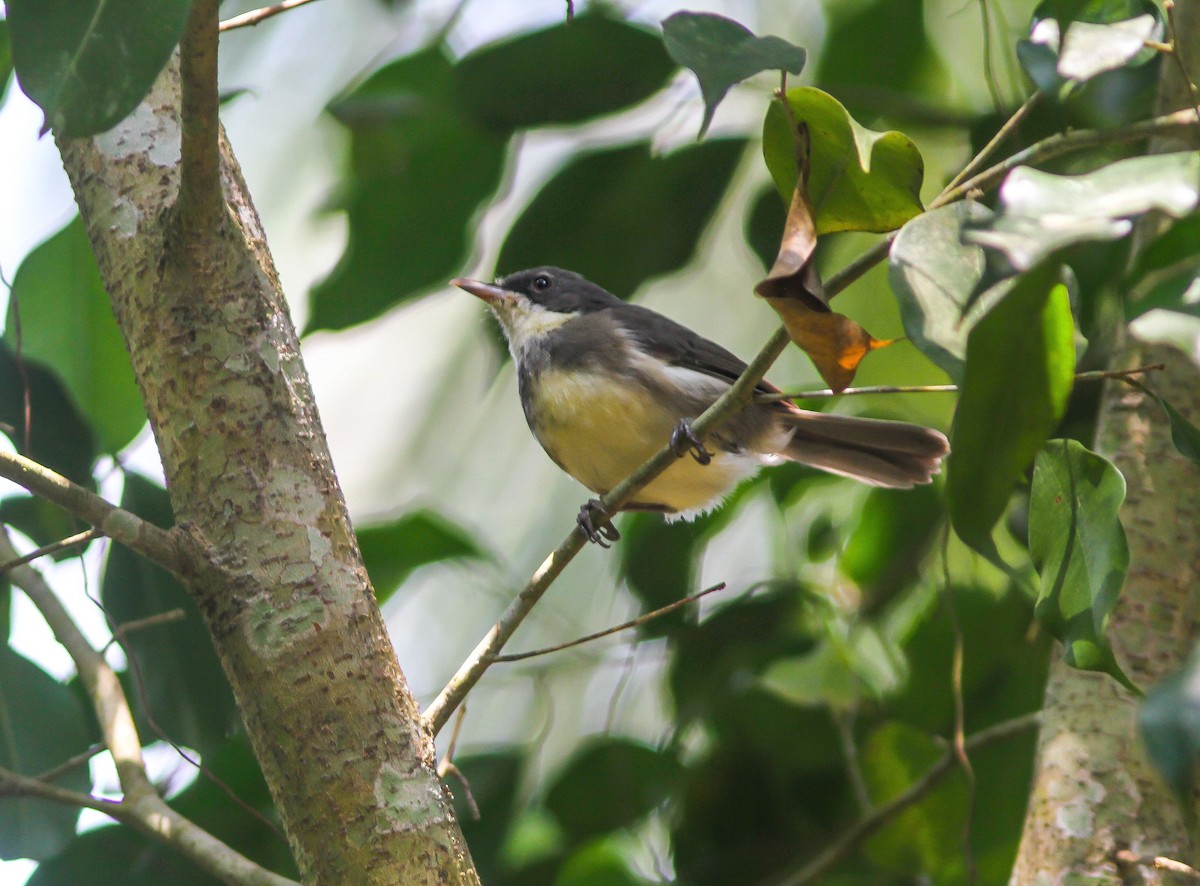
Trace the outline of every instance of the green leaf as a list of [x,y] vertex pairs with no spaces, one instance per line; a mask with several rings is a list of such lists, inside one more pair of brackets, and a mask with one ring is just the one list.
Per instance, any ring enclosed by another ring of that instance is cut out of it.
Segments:
[[647,279],[674,271],[688,262],[726,189],[747,142],[721,139],[680,149],[665,156],[653,156],[647,142],[581,155],[549,181],[526,208],[509,233],[498,258],[498,267],[505,272],[549,263],[568,268],[627,298]]
[[1154,15],[1144,14],[1133,18],[1108,24],[1094,24],[1089,22],[1077,21],[1071,24],[1061,44],[1057,66],[1058,73],[1064,77],[1078,81],[1087,80],[1105,71],[1119,68],[1139,57],[1145,58],[1153,51],[1146,47],[1145,42],[1162,40],[1162,24]]
[[488,557],[468,532],[435,512],[427,510],[415,510],[386,524],[356,529],[360,551],[376,592],[377,601],[382,605],[415,569],[433,562],[451,559],[477,559]]
[[617,112],[647,99],[662,87],[674,68],[656,34],[590,9],[569,22],[484,47],[465,56],[454,67],[454,95],[471,118],[505,135],[518,128],[577,123],[600,115]]
[[635,741],[618,738],[598,738],[590,741],[569,760],[550,785],[545,802],[567,833],[577,840],[588,839],[634,823],[654,809],[672,793],[680,779],[680,765],[672,753],[657,750]]
[[190,6],[189,0],[8,0],[7,9],[15,67],[22,89],[45,112],[45,129],[53,128],[60,137],[89,136],[109,129],[131,113],[150,88],[180,40]]
[[[695,585],[695,559],[706,538],[707,516],[696,521],[667,523],[657,514],[632,514],[621,526],[622,542],[620,546],[621,572],[630,589],[642,604],[642,611],[648,611],[665,606],[700,590]],[[688,606],[653,620],[640,627],[643,636],[665,636],[673,634],[683,624],[695,622],[697,606]]]
[[453,67],[436,47],[386,65],[348,95],[331,104],[329,110],[350,133],[350,167],[337,206],[346,211],[350,234],[345,251],[330,275],[313,288],[306,332],[322,329],[341,329],[370,319],[436,285],[442,285],[462,264],[475,234],[471,222],[479,206],[499,186],[507,140],[466,115],[454,101]]
[[868,493],[857,521],[846,538],[838,562],[842,573],[862,587],[865,593],[864,605],[876,608],[911,581],[916,579],[942,518],[942,495],[934,485],[924,485],[909,490],[873,489]]
[[[0,645],[0,767],[27,776],[36,776],[62,763],[85,750],[89,744],[88,720],[78,700],[68,688],[4,645]],[[0,859],[22,858],[43,859],[53,856],[73,839],[80,809],[35,799],[7,797],[0,800]],[[92,788],[87,764],[75,767],[55,780],[53,784],[79,792],[89,792]]]
[[[205,621],[186,590],[166,570],[117,544],[110,549],[101,584],[101,599],[110,618],[118,625],[179,609],[185,614],[181,620],[149,626],[129,633],[124,648],[138,663],[146,704],[155,721],[172,740],[200,751],[203,756],[224,744],[228,736],[240,729],[240,720],[229,685],[217,657]],[[174,521],[166,491],[141,475],[127,473],[120,506],[159,526],[169,528]],[[140,727],[150,737],[157,735],[144,719]],[[135,699],[135,709],[144,716],[139,699]]]
[[12,71],[12,54],[9,33],[8,23],[6,19],[0,19],[0,99],[4,98]]
[[970,223],[982,224],[991,219],[994,213],[974,201],[960,201],[917,216],[902,227],[890,250],[889,279],[898,302],[906,334],[916,347],[958,383],[962,381],[968,334],[978,321],[1011,288],[1011,281],[1001,281],[977,296],[977,289],[984,276],[986,262],[983,248],[961,240],[964,226]]
[[[0,501],[0,520],[27,536],[38,546],[45,546],[81,532],[83,524],[57,506],[41,498],[24,495],[16,495]],[[88,548],[89,545],[79,545],[56,552],[49,556],[58,561],[79,556]]]
[[[93,489],[92,466],[99,454],[93,432],[55,373],[25,357],[19,364],[5,341],[0,340],[0,421],[14,429],[10,437],[17,451],[86,488]],[[29,446],[25,446],[26,400],[27,391],[29,410]]]
[[454,764],[470,787],[470,803],[460,782],[452,778],[446,781],[455,801],[455,811],[471,851],[472,860],[482,882],[493,883],[502,881],[505,844],[514,828],[523,759],[523,754],[515,749],[509,748],[489,753],[455,757]]
[[639,876],[630,868],[626,852],[622,852],[617,840],[595,840],[583,846],[568,857],[554,880],[554,886],[651,886],[651,881]]
[[[85,415],[99,437],[100,447],[113,454],[129,443],[147,421],[122,335],[114,318],[82,221],[78,217],[35,249],[20,265],[13,281],[13,296],[20,309],[21,355],[51,367],[69,391],[77,408]],[[3,335],[9,348],[15,349],[16,329],[10,322]]]
[[1125,495],[1125,479],[1111,463],[1072,440],[1051,440],[1037,457],[1031,494],[1029,520],[1030,555],[1042,581],[1034,613],[1048,633],[1064,644],[1064,661],[1076,668],[1107,672],[1129,688],[1137,691],[1120,670],[1105,635],[1107,624],[1118,599],[1129,562],[1129,552],[1118,514]]
[[[845,230],[883,232],[894,230],[922,211],[919,197],[924,168],[920,152],[910,139],[898,131],[876,132],[857,124],[838,100],[817,88],[803,87],[789,90],[788,97],[795,121],[808,126],[811,149],[808,194],[813,207],[818,235]],[[768,169],[785,204],[789,204],[798,178],[794,137],[780,101],[772,101],[764,121],[763,152]]]
[[1146,246],[1140,250],[1121,287],[1127,294],[1125,299],[1126,319],[1131,320],[1155,308],[1200,316],[1200,215],[1192,214],[1174,223]]
[[[963,822],[969,806],[963,779],[955,777],[943,782],[887,823],[867,844],[867,855],[877,864],[889,871],[939,882],[961,882],[963,878],[962,857]],[[881,805],[901,794],[929,770],[945,751],[929,736],[906,724],[891,722],[877,728],[866,741],[861,756],[864,776],[876,805]]]
[[705,110],[699,135],[702,139],[708,129],[718,105],[733,86],[763,71],[778,70],[797,75],[801,73],[806,62],[806,50],[777,37],[758,37],[736,21],[715,14],[679,12],[662,21],[663,40],[672,59],[695,73],[700,84]]
[[1165,679],[1147,692],[1140,709],[1139,724],[1149,757],[1182,802],[1188,802],[1194,787],[1195,762],[1200,753],[1200,652],[1194,650],[1181,670]]
[[795,705],[829,705],[835,708],[848,709],[860,701],[881,699],[897,691],[908,676],[902,652],[875,626],[867,622],[860,622],[841,635],[835,627],[827,640],[805,655],[778,659],[763,673],[760,683],[762,688]]
[[1018,166],[1006,179],[1000,190],[1003,211],[986,225],[968,230],[967,240],[1002,251],[1014,267],[1025,270],[1067,246],[1086,241],[1119,239],[1131,233],[1132,219],[1156,209],[1177,218],[1194,210],[1200,197],[1200,151],[1137,157],[1117,161],[1088,174],[1069,176],[1056,175]]
[[1060,421],[1072,388],[1075,363],[1074,327],[1066,287],[1060,283],[1058,263],[1046,262],[1021,275],[1007,296],[979,321],[969,335],[963,385],[951,435],[951,452],[947,472],[947,491],[951,523],[962,540],[983,554],[996,554],[990,532],[1003,513],[1014,486]]

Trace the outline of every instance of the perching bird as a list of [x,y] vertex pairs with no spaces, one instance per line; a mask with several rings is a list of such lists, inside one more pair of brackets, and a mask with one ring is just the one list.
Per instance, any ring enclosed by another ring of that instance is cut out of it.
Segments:
[[[747,365],[726,349],[655,311],[625,302],[575,273],[550,266],[516,272],[492,284],[458,277],[452,283],[486,302],[500,323],[517,367],[520,399],[529,427],[544,449],[561,468],[593,492],[604,495],[670,440],[679,453],[691,450],[694,458],[681,458],[639,491],[626,510],[650,510],[687,518],[715,507],[738,483],[766,465],[794,461],[877,486],[903,488],[930,481],[950,447],[941,432],[914,424],[806,411],[787,401],[749,404],[701,441],[692,436],[689,423],[727,390]],[[593,521],[599,502],[593,500],[581,509],[579,522],[593,542],[620,537],[609,525],[598,532]],[[764,380],[756,388],[761,392],[779,391]]]

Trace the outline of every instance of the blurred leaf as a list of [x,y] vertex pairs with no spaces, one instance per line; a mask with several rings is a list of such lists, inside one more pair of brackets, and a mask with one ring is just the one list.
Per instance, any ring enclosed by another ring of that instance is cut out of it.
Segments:
[[504,750],[454,758],[454,764],[462,774],[478,813],[474,812],[466,798],[466,785],[454,778],[447,778],[445,783],[454,797],[455,812],[471,851],[471,857],[482,882],[495,883],[500,881],[504,860],[501,856],[507,839],[515,824],[514,819],[517,813],[517,794],[522,766],[522,755],[514,750]]
[[784,228],[787,216],[786,207],[782,205],[774,188],[770,187],[762,190],[755,199],[744,221],[744,232],[746,241],[766,269],[770,268],[776,256],[780,240],[780,233]]
[[[703,517],[698,521],[668,523],[656,514],[632,514],[621,524],[622,543],[619,547],[622,574],[630,589],[641,603],[643,612],[663,607],[700,590],[694,585],[696,558],[706,539],[705,528],[711,522]],[[652,620],[638,628],[640,635],[651,637],[673,635],[682,624],[695,622],[698,607],[691,605]]]
[[0,100],[5,95],[12,72],[12,54],[9,33],[8,23],[6,19],[0,19]]
[[[51,366],[97,433],[102,450],[113,454],[130,442],[147,421],[123,338],[116,323],[82,220],[78,216],[27,256],[17,270],[13,284],[13,297],[19,306],[22,357]],[[15,350],[15,326],[10,322],[3,335],[10,350]]]
[[680,12],[672,15],[662,22],[664,42],[672,60],[696,73],[706,108],[698,137],[703,138],[709,127],[716,109],[730,88],[762,71],[777,70],[799,75],[806,63],[806,50],[777,37],[759,37],[737,22],[719,15],[704,13]]
[[1003,513],[1015,483],[1022,476],[1063,415],[1072,386],[1075,363],[1074,326],[1065,286],[1059,282],[1059,268],[1055,262],[1046,262],[1021,275],[1007,296],[979,321],[969,335],[963,385],[951,435],[951,451],[947,472],[947,496],[952,524],[961,539],[981,553],[996,555],[990,532]]
[[460,267],[475,234],[470,222],[482,202],[494,193],[500,181],[507,139],[468,116],[454,100],[454,70],[439,48],[432,48],[389,64],[344,97],[331,104],[329,110],[350,132],[350,167],[337,205],[348,213],[349,237],[345,252],[329,276],[313,288],[307,330],[340,329],[368,320],[436,285],[440,285]]
[[514,129],[573,123],[628,108],[650,97],[664,85],[674,68],[656,34],[590,9],[569,22],[484,47],[465,56],[454,67],[454,96],[470,117],[506,135]]
[[1160,396],[1159,401],[1167,414],[1169,419],[1173,444],[1178,452],[1200,466],[1200,430]]
[[[967,809],[966,788],[961,778],[955,777],[943,782],[883,826],[867,845],[867,854],[878,864],[890,871],[916,877],[933,877],[938,882],[959,882],[963,876],[962,854],[963,822]],[[861,756],[864,774],[874,803],[880,805],[900,795],[929,770],[945,752],[932,738],[907,725],[893,722],[879,726],[866,741]]]
[[874,625],[864,621],[853,625],[843,633],[834,628],[824,642],[803,656],[777,659],[762,675],[760,686],[794,705],[828,705],[836,709],[848,709],[861,700],[882,698],[900,689],[907,677],[907,667],[902,652]]
[[1102,72],[1121,67],[1143,54],[1153,52],[1144,45],[1149,40],[1162,40],[1162,25],[1153,15],[1145,14],[1130,19],[1109,24],[1096,24],[1080,21],[1072,23],[1062,41],[1057,67],[1058,72],[1061,76],[1076,80],[1086,80]]
[[965,236],[969,241],[1000,250],[1015,267],[1024,271],[1066,246],[1090,240],[1113,240],[1126,236],[1132,229],[1132,218],[1156,209],[1178,218],[1194,209],[1200,196],[1200,151],[1137,157],[1117,161],[1085,175],[1060,176],[1021,166],[1010,173],[999,191],[1004,210],[985,226],[969,228]]
[[[27,357],[19,365],[5,341],[0,340],[0,421],[14,428],[11,439],[16,451],[53,470],[85,488],[94,489],[91,469],[99,453],[92,430],[55,374]],[[30,422],[29,447],[25,446],[25,406],[26,380],[28,384]],[[13,330],[10,322],[8,332]]]
[[650,886],[651,882],[633,872],[617,844],[611,840],[598,840],[589,843],[572,853],[566,860],[554,882],[555,886]]
[[[240,729],[240,720],[229,685],[214,650],[206,622],[185,589],[164,569],[119,545],[111,546],[102,581],[101,597],[108,615],[117,625],[179,609],[185,613],[184,619],[131,631],[125,638],[125,650],[136,660],[146,703],[156,723],[173,741],[198,750],[203,757],[224,744],[228,736]],[[165,529],[174,523],[167,491],[138,474],[127,473],[120,506]],[[139,726],[149,738],[157,734],[148,724],[138,695],[131,699],[141,719]]]
[[1063,659],[1074,668],[1107,672],[1131,690],[1137,691],[1118,666],[1106,637],[1107,624],[1121,592],[1129,562],[1129,552],[1118,512],[1125,497],[1125,479],[1111,463],[1072,440],[1049,440],[1035,463],[1030,504],[1030,555],[1042,581],[1035,612],[1043,627],[1064,645]]
[[470,533],[433,511],[423,509],[410,512],[384,525],[355,528],[361,553],[375,589],[377,602],[381,605],[389,599],[413,571],[422,566],[442,560],[488,558]]
[[681,773],[678,761],[668,751],[658,751],[638,742],[619,738],[594,738],[578,750],[557,775],[547,791],[545,803],[573,840],[585,840],[635,823],[664,801],[677,786]]
[[1195,762],[1200,753],[1200,653],[1194,650],[1180,671],[1166,678],[1147,692],[1140,709],[1139,724],[1148,755],[1181,802],[1188,802],[1194,787]]
[[[910,138],[896,131],[877,133],[859,125],[836,99],[818,89],[803,87],[789,90],[788,97],[796,122],[807,124],[811,143],[811,168],[807,191],[814,210],[817,234],[848,230],[882,232],[896,229],[922,211],[919,196],[924,167],[920,153]],[[785,112],[779,101],[770,102],[764,124],[763,155],[777,189],[786,202],[790,202],[798,176],[794,140]],[[857,156],[858,162],[847,162]]]
[[676,270],[691,259],[700,237],[727,188],[747,142],[723,138],[677,150],[665,156],[653,157],[647,142],[593,152],[575,158],[543,187],[512,227],[501,250],[497,264],[504,272],[547,264],[568,268],[628,299],[645,280]]
[[1132,268],[1127,271],[1122,289],[1128,293],[1125,300],[1126,318],[1131,320],[1153,309],[1160,308],[1200,317],[1200,215],[1192,214],[1174,223],[1138,252]]
[[[0,767],[31,778],[66,761],[89,747],[89,730],[84,712],[77,699],[65,685],[55,680],[36,665],[0,644]],[[0,802],[0,859],[27,858],[41,860],[55,855],[74,838],[79,809],[30,798],[4,797]],[[75,767],[55,780],[54,784],[78,792],[90,792],[92,786],[87,764]]]
[[937,530],[942,514],[942,499],[940,491],[930,484],[908,490],[872,489],[868,494],[856,523],[850,530],[838,562],[841,572],[865,589],[864,606],[875,608],[918,576],[919,569]]
[[[0,520],[27,536],[38,546],[45,546],[78,533],[83,530],[83,524],[60,508],[44,499],[25,495],[17,495],[0,501]],[[79,556],[87,549],[88,545],[77,545],[49,555],[57,561]]]
[[190,5],[189,0],[11,0],[6,4],[15,68],[23,91],[46,113],[44,130],[52,127],[59,137],[76,137],[105,132],[132,112],[150,88],[181,38]]
[[124,886],[161,886],[164,882],[176,886],[216,886],[221,882],[200,870],[195,864],[164,844],[123,826],[105,826],[87,832],[74,839],[64,852],[39,865],[25,886],[109,886],[118,882]]
[[1002,281],[976,296],[977,287],[984,278],[985,258],[984,249],[962,240],[963,226],[968,223],[984,224],[994,216],[986,207],[972,201],[960,201],[919,215],[902,227],[890,250],[889,279],[898,301],[906,334],[915,346],[957,383],[961,383],[968,335],[975,324],[1011,286],[1011,281]]

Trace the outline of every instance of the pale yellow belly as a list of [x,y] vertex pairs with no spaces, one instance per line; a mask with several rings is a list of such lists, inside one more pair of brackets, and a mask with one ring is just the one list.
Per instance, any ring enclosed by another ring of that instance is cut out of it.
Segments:
[[[547,452],[574,478],[594,492],[605,494],[667,443],[681,416],[667,413],[646,391],[614,383],[609,378],[590,373],[548,371],[544,372],[535,388],[536,435]],[[697,512],[714,506],[741,480],[753,474],[764,461],[758,455],[714,452],[711,464],[702,465],[686,455],[635,495],[635,501],[681,512]]]

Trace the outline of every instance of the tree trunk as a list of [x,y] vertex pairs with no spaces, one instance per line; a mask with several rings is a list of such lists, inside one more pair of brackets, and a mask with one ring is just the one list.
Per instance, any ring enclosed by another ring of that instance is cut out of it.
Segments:
[[129,351],[160,452],[186,561],[185,580],[204,612],[305,882],[322,884],[479,883],[445,791],[436,775],[433,745],[398,665],[357,548],[279,282],[257,215],[223,133],[219,152],[225,204],[214,229],[182,236],[173,212],[180,185],[180,92],[178,63],[172,63],[136,112],[111,131],[90,139],[59,139],[60,150]]
[[[1194,863],[1196,848],[1184,814],[1147,759],[1137,728],[1138,699],[1107,676],[1074,670],[1055,659],[1048,680],[1031,800],[1011,883],[1158,883],[1166,876],[1148,862],[1157,855]],[[1129,543],[1131,565],[1122,597],[1111,621],[1110,633],[1119,662],[1137,686],[1147,688],[1180,668],[1196,643],[1200,601],[1200,470],[1174,450],[1166,415],[1155,400],[1119,382],[1111,382],[1104,394],[1097,436],[1097,449],[1116,464],[1127,481],[1127,498],[1122,517]],[[1121,368],[1164,361],[1167,371],[1154,374],[1149,383],[1192,422],[1200,421],[1200,372],[1187,354],[1167,347],[1150,347],[1129,339],[1114,362]],[[1192,100],[1175,58],[1164,58],[1159,107],[1165,112],[1189,106]],[[1195,3],[1178,6],[1179,39],[1185,60],[1200,59],[1200,11]],[[1152,144],[1152,151],[1196,149],[1197,143]]]

